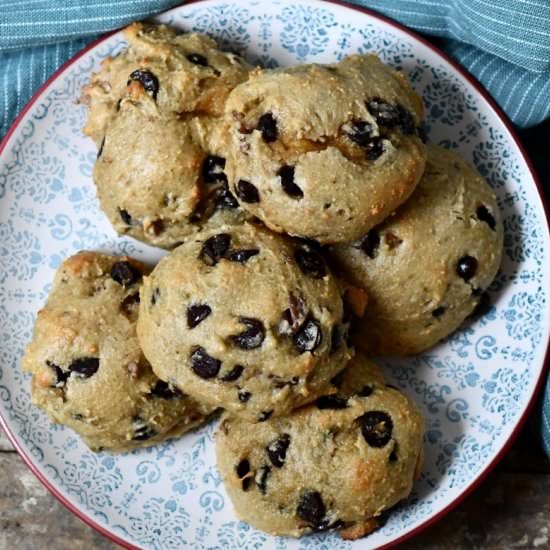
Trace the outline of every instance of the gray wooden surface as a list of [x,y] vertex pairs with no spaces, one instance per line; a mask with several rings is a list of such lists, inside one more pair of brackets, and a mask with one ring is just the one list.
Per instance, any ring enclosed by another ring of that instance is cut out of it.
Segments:
[[[399,547],[406,550],[486,549],[502,549],[525,548],[550,549],[550,463],[529,433],[525,430],[498,467],[469,497],[440,521]],[[93,530],[57,502],[24,464],[0,429],[0,549],[35,550],[46,550],[114,549],[118,547]]]

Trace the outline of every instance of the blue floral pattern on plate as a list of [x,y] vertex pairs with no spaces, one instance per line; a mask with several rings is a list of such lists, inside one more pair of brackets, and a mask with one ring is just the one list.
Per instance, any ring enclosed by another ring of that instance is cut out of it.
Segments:
[[470,322],[430,352],[412,359],[379,361],[392,381],[420,404],[426,416],[425,465],[411,497],[397,508],[383,528],[364,540],[346,543],[333,534],[320,534],[300,541],[270,537],[236,520],[215,466],[211,424],[176,441],[118,456],[91,453],[70,430],[50,424],[46,416],[30,405],[29,380],[21,371],[20,358],[30,337],[34,316],[46,297],[55,270],[63,258],[81,248],[109,250],[155,261],[161,253],[130,239],[118,238],[99,209],[90,175],[96,154],[92,143],[81,134],[85,109],[76,103],[80,89],[102,60],[125,47],[120,34],[110,37],[75,61],[39,96],[8,140],[0,159],[0,412],[26,454],[61,494],[90,519],[130,544],[158,550],[188,546],[198,549],[240,548],[290,550],[313,548],[348,549],[379,547],[409,532],[446,507],[468,488],[501,450],[528,405],[541,371],[549,324],[548,291],[550,284],[548,231],[541,203],[525,160],[503,123],[467,80],[429,48],[386,22],[341,6],[307,0],[221,2],[212,0],[176,8],[158,18],[184,29],[207,32],[231,49],[242,51],[253,61],[269,67],[307,62],[329,62],[355,52],[377,52],[388,63],[404,71],[424,99],[430,140],[457,150],[483,173],[497,193],[505,224],[505,256],[500,274],[490,289],[494,306],[482,320]]

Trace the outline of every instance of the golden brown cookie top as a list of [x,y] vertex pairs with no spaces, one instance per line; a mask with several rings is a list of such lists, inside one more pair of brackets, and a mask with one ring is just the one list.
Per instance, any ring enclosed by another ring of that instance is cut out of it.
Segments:
[[354,55],[332,65],[302,65],[285,69],[252,71],[250,78],[232,91],[226,103],[224,125],[227,150],[227,172],[230,186],[242,205],[274,230],[329,243],[353,240],[382,220],[409,197],[420,177],[425,163],[425,149],[417,130],[422,118],[421,102],[403,76],[386,66],[374,55]]
[[58,269],[47,302],[38,314],[31,343],[27,347],[23,360],[23,370],[33,373],[32,390],[33,402],[46,411],[55,422],[65,424],[78,432],[92,449],[125,450],[158,442],[178,433],[182,433],[203,420],[211,410],[184,396],[178,389],[163,382],[154,375],[138,344],[135,329],[138,311],[139,289],[143,274],[148,271],[142,264],[126,257],[117,257],[91,252],[81,252],[67,259]]
[[386,386],[381,372],[362,355],[356,355],[335,382],[337,393],[319,397],[315,403],[301,408],[288,415],[253,425],[227,413],[223,416],[216,437],[218,466],[239,517],[259,528],[273,534],[297,536],[327,529],[342,529],[342,537],[353,538],[364,535],[367,522],[374,528],[378,525],[376,518],[397,502],[408,495],[422,459],[423,421],[414,403],[396,389]]
[[319,252],[310,245],[289,240],[250,223],[239,226],[223,226],[199,232],[165,257],[145,280],[141,295],[138,335],[145,353],[159,377],[174,383],[190,394],[243,415],[250,421],[260,420],[267,415],[283,414],[299,404],[310,401],[326,387],[330,378],[344,367],[351,354],[346,342],[347,322],[344,318],[340,288]]
[[476,306],[496,274],[501,261],[503,237],[503,226],[495,195],[487,182],[457,154],[436,145],[428,148],[428,159],[423,177],[411,198],[390,217],[356,242],[334,247],[331,254],[337,269],[343,277],[366,292],[369,298],[364,318],[358,322],[358,343],[371,347],[373,353],[415,353],[432,345],[456,328]]

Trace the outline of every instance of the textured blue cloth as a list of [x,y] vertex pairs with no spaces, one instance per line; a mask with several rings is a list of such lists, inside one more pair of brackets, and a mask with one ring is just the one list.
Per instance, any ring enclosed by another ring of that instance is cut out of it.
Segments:
[[[356,0],[356,4],[376,10],[424,34],[436,37],[440,46],[479,80],[519,128],[525,128],[539,124],[550,117],[550,0]],[[0,138],[6,133],[11,123],[36,90],[53,71],[98,35],[180,4],[182,0],[0,0]],[[550,120],[535,128],[521,132],[550,197],[550,166],[548,151],[550,143]],[[535,418],[546,450],[550,457],[550,379]]]

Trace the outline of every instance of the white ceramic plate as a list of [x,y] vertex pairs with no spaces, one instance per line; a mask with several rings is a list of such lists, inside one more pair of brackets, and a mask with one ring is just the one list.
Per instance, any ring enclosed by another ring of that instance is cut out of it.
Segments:
[[186,30],[208,32],[225,47],[244,51],[250,59],[269,66],[311,62],[331,62],[353,52],[377,51],[387,63],[405,71],[425,102],[430,140],[457,150],[485,175],[497,193],[506,231],[503,267],[490,291],[494,306],[482,320],[465,325],[442,345],[417,358],[385,363],[387,376],[420,404],[426,416],[426,461],[412,497],[392,514],[386,526],[367,538],[353,543],[341,541],[334,533],[294,540],[270,537],[236,520],[215,466],[212,441],[213,425],[173,442],[119,456],[91,453],[70,430],[50,424],[45,415],[29,404],[29,381],[19,365],[23,349],[30,337],[34,315],[46,297],[55,269],[63,258],[80,249],[106,249],[152,260],[157,252],[133,240],[116,236],[98,207],[90,175],[95,158],[94,146],[81,133],[85,112],[76,102],[81,87],[102,59],[120,51],[125,45],[118,32],[80,53],[47,82],[19,118],[0,147],[0,410],[4,426],[27,463],[55,495],[92,525],[121,544],[158,549],[189,546],[195,549],[246,548],[304,549],[308,548],[353,549],[379,547],[403,539],[435,519],[464,496],[498,459],[525,418],[542,375],[550,323],[547,291],[550,287],[548,227],[536,181],[509,126],[476,84],[425,42],[387,20],[336,4],[304,0],[221,2],[212,0],[181,6],[157,18]]

